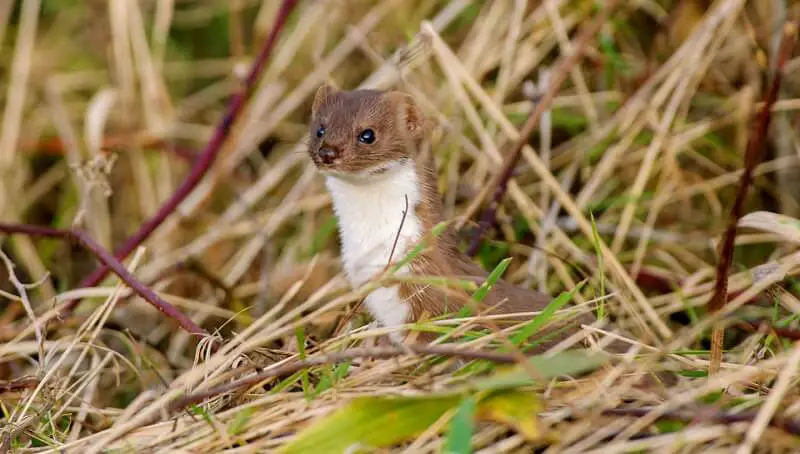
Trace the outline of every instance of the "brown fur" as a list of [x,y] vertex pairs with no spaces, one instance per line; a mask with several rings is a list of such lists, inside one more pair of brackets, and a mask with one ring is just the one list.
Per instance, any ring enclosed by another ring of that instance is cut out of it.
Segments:
[[[443,219],[443,207],[437,187],[434,162],[430,153],[420,151],[424,133],[424,117],[414,100],[406,93],[363,90],[343,92],[326,85],[318,90],[313,105],[313,114],[310,130],[309,154],[320,169],[348,174],[366,171],[370,172],[384,164],[403,159],[415,159],[423,201],[412,209],[421,220],[425,231],[429,231]],[[429,240],[429,247],[412,261],[410,267],[413,275],[430,276],[441,276],[474,280],[480,284],[486,279],[487,273],[458,249],[455,232],[448,228],[441,236]],[[411,306],[411,318],[418,321],[424,314],[434,317],[458,312],[460,308],[469,303],[470,295],[459,289],[442,289],[415,283],[401,283],[400,294]],[[500,280],[477,309],[482,313],[500,314],[539,311],[545,308],[552,299],[538,292],[515,286]],[[593,323],[594,317],[590,314],[585,314],[550,329],[562,331],[539,349],[545,348],[575,332],[580,323]],[[329,164],[321,163],[316,152],[322,147],[335,147],[339,153],[337,160]],[[377,140],[371,145],[360,144],[356,138],[366,128],[374,129]],[[321,126],[325,126],[325,134],[322,139],[316,137],[316,131]],[[434,336],[424,335],[419,340],[430,341]],[[404,250],[395,255],[395,260],[402,258]]]

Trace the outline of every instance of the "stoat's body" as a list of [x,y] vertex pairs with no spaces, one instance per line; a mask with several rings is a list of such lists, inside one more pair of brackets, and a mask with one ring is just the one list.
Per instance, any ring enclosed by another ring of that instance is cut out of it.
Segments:
[[[361,286],[385,270],[390,260],[396,262],[404,258],[415,244],[443,219],[443,210],[436,184],[432,155],[420,152],[424,118],[413,99],[405,93],[367,90],[343,92],[325,85],[318,90],[314,103],[310,133],[309,154],[323,175],[332,199],[338,222],[344,268],[350,283],[355,287]],[[458,312],[470,297],[466,292],[453,289],[446,292],[436,287],[408,281],[393,286],[380,288],[368,295],[365,302],[369,311],[381,325],[393,327],[417,320],[425,313],[432,317]],[[485,271],[458,250],[454,232],[448,229],[442,234],[430,239],[425,250],[396,274],[469,278],[481,283],[486,277]],[[546,295],[498,281],[479,308],[494,314],[539,311],[551,301]],[[573,322],[590,323],[594,318],[587,314]]]

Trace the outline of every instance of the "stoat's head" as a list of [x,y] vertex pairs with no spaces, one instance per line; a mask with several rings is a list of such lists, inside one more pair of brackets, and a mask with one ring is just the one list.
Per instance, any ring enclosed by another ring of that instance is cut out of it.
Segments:
[[423,137],[424,119],[422,112],[410,95],[397,91],[384,92],[373,90],[340,91],[329,85],[324,85],[318,89],[313,103],[308,152],[316,167],[324,173],[346,177],[366,177],[383,173],[395,165],[414,158],[419,142]]

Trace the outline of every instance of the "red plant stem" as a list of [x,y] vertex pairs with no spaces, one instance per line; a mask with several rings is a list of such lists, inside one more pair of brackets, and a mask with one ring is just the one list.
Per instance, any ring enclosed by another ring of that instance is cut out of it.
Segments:
[[788,23],[780,47],[777,67],[764,103],[757,119],[756,128],[751,137],[745,153],[744,168],[731,211],[729,221],[723,236],[719,254],[720,258],[717,266],[715,288],[714,293],[707,306],[710,314],[722,309],[727,301],[727,276],[733,257],[737,224],[743,213],[745,198],[752,183],[754,168],[761,161],[768,129],[771,119],[773,106],[776,102],[785,65],[791,55],[795,42],[794,36],[797,31],[797,26]]
[[12,224],[0,223],[0,232],[8,234],[22,234],[39,237],[57,238],[70,241],[75,241],[93,253],[97,259],[116,274],[119,278],[144,299],[168,317],[176,321],[181,328],[190,333],[202,336],[207,336],[207,332],[194,323],[189,317],[161,298],[152,290],[140,282],[113,256],[84,232],[76,229],[64,230],[41,226],[21,224]]
[[[233,96],[229,103],[226,113],[218,124],[213,135],[198,157],[189,173],[176,190],[151,218],[141,225],[138,231],[127,239],[119,249],[114,254],[117,260],[123,260],[149,237],[177,208],[203,178],[214,162],[230,132],[236,118],[242,111],[246,101],[255,85],[271,54],[281,30],[284,26],[289,15],[296,5],[297,0],[284,0],[277,14],[271,31],[244,83],[243,90]],[[91,287],[100,283],[107,275],[110,270],[108,265],[104,264],[93,272],[80,283],[79,287]],[[81,300],[74,300],[65,305],[64,311],[66,315],[71,312]]]
[[[785,65],[792,53],[797,31],[797,26],[786,22],[780,45],[777,65],[763,106],[757,118],[755,130],[750,136],[744,158],[744,167],[726,228],[719,249],[719,259],[716,271],[714,292],[707,305],[708,314],[714,314],[723,309],[728,300],[728,273],[732,263],[735,244],[737,225],[744,211],[744,202],[753,180],[753,175],[755,167],[762,159],[766,138],[772,115],[772,109],[777,99]],[[711,337],[711,345],[709,363],[709,375],[715,374],[719,369],[722,358],[722,347],[724,339],[724,328],[718,324],[713,325]]]
[[551,104],[560,88],[575,65],[583,58],[590,40],[607,20],[610,13],[616,6],[619,0],[609,0],[595,20],[583,29],[573,45],[573,53],[564,57],[553,77],[550,87],[539,102],[537,102],[533,112],[524,125],[505,162],[503,167],[495,180],[493,196],[487,208],[483,211],[478,228],[467,250],[468,256],[473,256],[478,252],[481,238],[485,232],[494,222],[497,210],[506,192],[515,167],[521,156],[522,149],[527,143],[538,124],[541,117]]

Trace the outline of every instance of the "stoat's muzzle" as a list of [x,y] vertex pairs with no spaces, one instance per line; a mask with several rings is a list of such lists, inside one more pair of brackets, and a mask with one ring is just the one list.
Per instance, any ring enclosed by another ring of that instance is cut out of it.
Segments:
[[340,148],[323,141],[317,149],[315,153],[312,151],[312,156],[315,163],[318,167],[324,168],[331,167],[338,163],[342,155],[342,152]]
[[332,165],[341,154],[337,148],[325,145],[324,145],[318,150],[317,155],[321,163],[328,165]]

